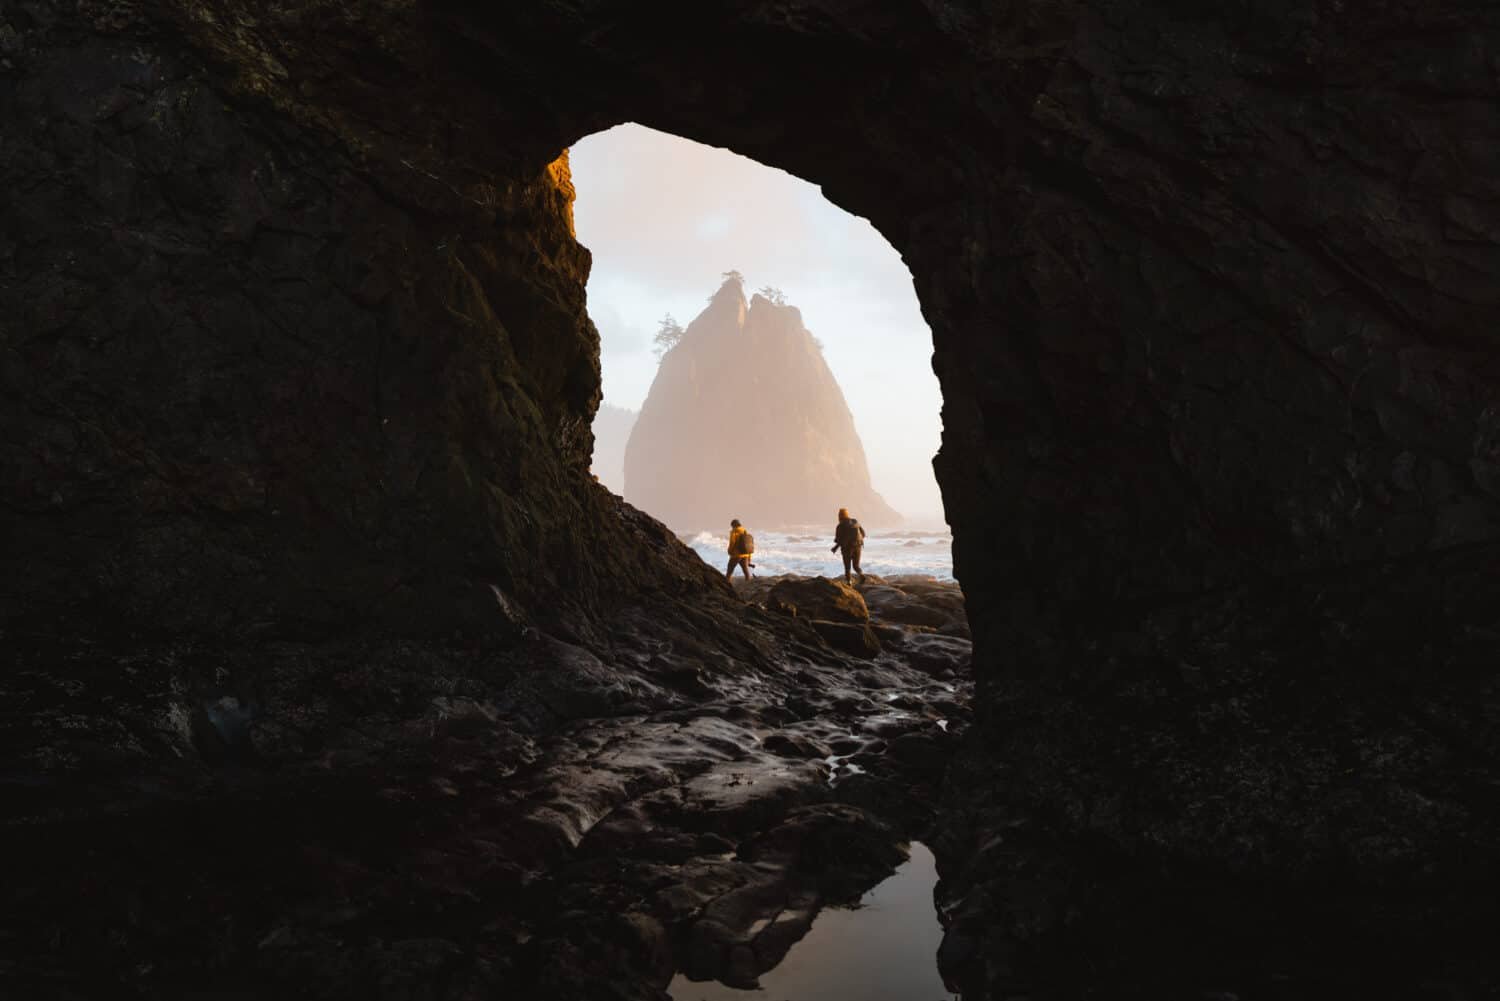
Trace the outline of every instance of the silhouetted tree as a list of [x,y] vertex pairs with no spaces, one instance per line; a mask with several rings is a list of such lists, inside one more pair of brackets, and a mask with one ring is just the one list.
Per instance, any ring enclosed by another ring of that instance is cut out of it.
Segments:
[[653,339],[654,347],[654,352],[659,359],[680,342],[685,332],[669,311],[660,321],[658,330]]
[[782,306],[786,304],[786,299],[784,294],[780,289],[770,286],[764,286],[757,293],[775,305]]
[[707,300],[712,303],[720,290],[731,283],[734,283],[743,295],[744,276],[737,270],[730,270],[722,273],[723,281],[721,288],[708,296]]

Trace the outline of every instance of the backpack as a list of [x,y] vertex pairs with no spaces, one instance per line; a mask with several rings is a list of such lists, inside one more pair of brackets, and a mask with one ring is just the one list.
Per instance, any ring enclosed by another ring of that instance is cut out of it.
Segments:
[[753,535],[746,530],[741,536],[738,543],[738,551],[737,555],[746,556],[754,555],[755,547]]
[[861,549],[864,539],[864,530],[857,520],[852,518],[839,524],[835,533],[836,542],[843,548],[847,550]]

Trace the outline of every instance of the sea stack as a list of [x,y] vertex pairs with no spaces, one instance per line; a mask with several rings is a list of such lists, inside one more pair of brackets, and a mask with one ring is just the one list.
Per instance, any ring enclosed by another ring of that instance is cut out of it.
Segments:
[[605,403],[600,405],[592,425],[595,439],[592,457],[591,470],[606,487],[612,491],[624,494],[624,461],[625,449],[637,415],[635,411]]
[[735,516],[757,529],[833,523],[838,508],[845,507],[869,527],[898,523],[900,517],[871,486],[865,452],[843,393],[797,308],[756,293],[747,303],[740,277],[732,271],[701,313],[687,327],[678,343],[667,350],[630,436],[625,452],[625,497],[682,534],[721,526]]

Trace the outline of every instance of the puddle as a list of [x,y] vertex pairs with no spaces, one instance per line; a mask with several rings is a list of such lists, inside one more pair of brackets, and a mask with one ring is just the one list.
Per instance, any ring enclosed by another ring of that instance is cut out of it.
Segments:
[[937,971],[936,954],[942,936],[931,895],[937,879],[934,857],[924,844],[912,842],[910,858],[895,873],[866,893],[857,909],[826,909],[820,912],[807,935],[792,948],[780,964],[760,977],[760,990],[739,990],[714,982],[692,982],[679,973],[667,988],[673,1001],[949,1001],[959,998],[944,987]]
[[829,767],[827,783],[830,787],[834,786],[840,781],[854,775],[865,774],[865,769],[861,766],[848,760],[853,754],[847,755],[831,755],[822,759]]

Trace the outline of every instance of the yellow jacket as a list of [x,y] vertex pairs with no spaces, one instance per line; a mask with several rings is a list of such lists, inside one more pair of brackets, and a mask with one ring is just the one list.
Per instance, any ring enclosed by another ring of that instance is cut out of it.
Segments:
[[738,544],[741,537],[746,533],[746,529],[742,526],[737,528],[732,528],[729,537],[727,551],[728,555],[733,556],[741,555],[738,551]]

